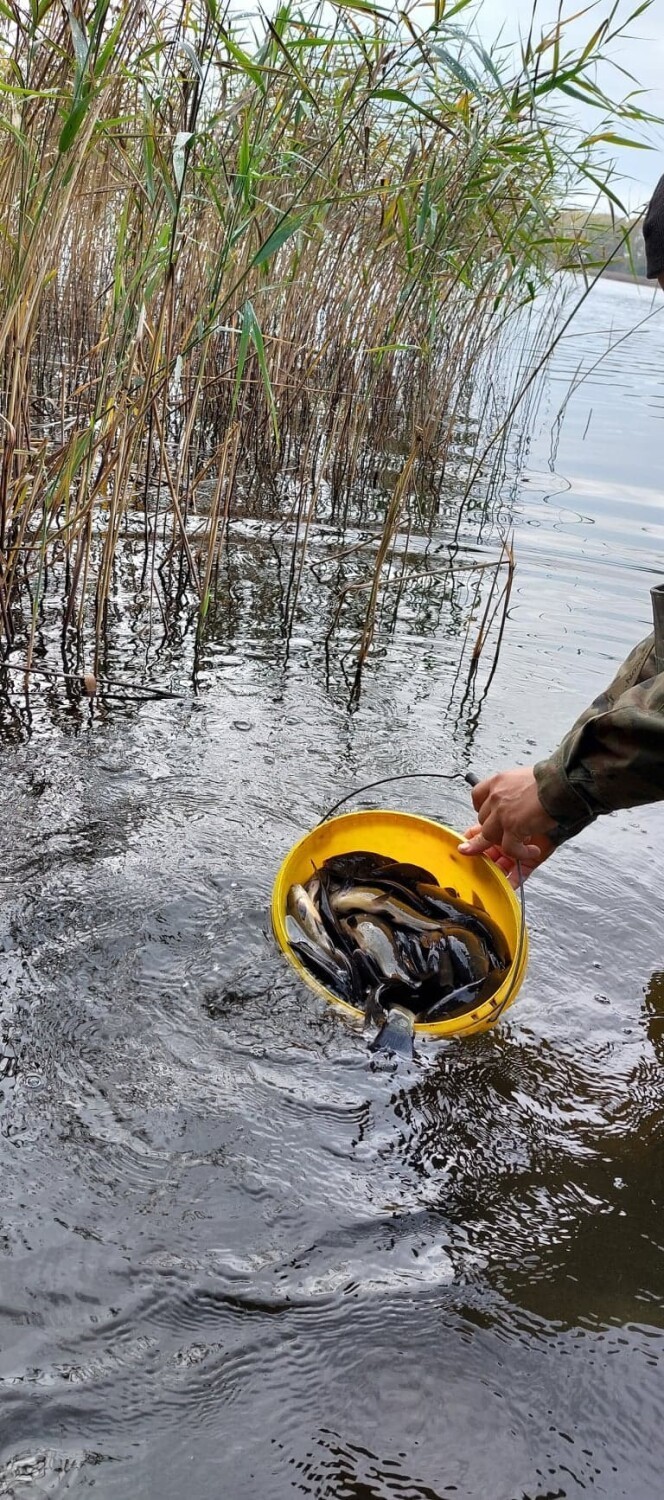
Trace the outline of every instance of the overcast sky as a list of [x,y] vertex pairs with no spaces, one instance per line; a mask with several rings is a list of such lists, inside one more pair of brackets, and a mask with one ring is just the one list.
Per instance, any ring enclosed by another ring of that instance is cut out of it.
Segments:
[[[640,103],[653,113],[664,115],[664,0],[652,0],[650,7],[630,28],[630,39],[613,46],[613,57],[634,77],[634,84],[608,65],[599,72],[598,81],[609,97],[622,97],[636,86],[647,92]],[[645,204],[664,169],[664,127],[650,129],[649,138],[654,148],[648,151],[616,147],[605,148],[613,153],[620,176],[616,188],[622,201],[635,210]],[[487,48],[500,37],[503,44],[518,44],[520,33],[524,38],[529,30],[534,0],[477,0],[476,5],[459,16],[458,23],[462,29],[472,23]],[[579,17],[569,27],[570,44],[582,48],[612,8],[612,0],[563,0],[563,15]],[[431,24],[435,0],[377,0],[387,11],[407,5],[422,26]],[[280,0],[259,0],[255,10],[250,0],[229,0],[231,9],[245,18],[249,26],[258,21],[261,12],[273,13]],[[537,0],[536,34],[549,29],[558,14],[558,0]],[[568,108],[580,117],[585,131],[590,134],[599,125],[600,113],[567,100]],[[619,0],[618,17],[625,18],[638,7],[639,0]]]
[[[614,56],[636,79],[640,88],[650,91],[643,103],[655,114],[664,114],[664,0],[654,0],[654,4],[630,28],[633,39],[614,49]],[[620,195],[635,208],[647,200],[657,180],[664,172],[664,130],[651,132],[650,138],[657,149],[647,151],[614,148],[617,163],[624,180]],[[475,26],[485,45],[496,39],[501,31],[504,41],[512,41],[528,32],[532,10],[532,0],[484,0],[477,8]],[[599,0],[586,15],[576,22],[572,35],[587,40],[610,9],[610,0]],[[612,67],[603,71],[599,81],[609,95],[615,96],[631,87]],[[558,10],[556,0],[538,0],[538,29],[555,19]],[[584,0],[566,0],[562,13],[573,15],[583,8]],[[618,13],[626,17],[637,8],[638,0],[625,0]],[[591,110],[587,121],[590,129],[594,114]]]

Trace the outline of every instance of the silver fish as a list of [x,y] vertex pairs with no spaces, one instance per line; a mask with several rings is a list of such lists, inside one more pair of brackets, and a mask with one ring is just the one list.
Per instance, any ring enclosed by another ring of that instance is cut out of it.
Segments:
[[383,891],[369,887],[355,887],[331,894],[330,901],[333,911],[338,915],[360,912],[373,916],[384,916],[395,925],[403,927],[418,933],[440,931],[440,918],[434,915],[424,915],[397,898]]
[[396,949],[394,937],[389,928],[374,917],[359,916],[340,921],[340,926],[347,935],[354,939],[360,949],[370,957],[387,980],[398,981],[412,989],[413,980],[401,963]]
[[330,987],[341,998],[351,1003],[356,1003],[354,978],[347,960],[344,955],[334,950],[329,954],[313,941],[292,915],[287,914],[285,924],[289,943],[292,949],[305,963],[307,968]]
[[334,956],[335,951],[334,946],[326,931],[321,918],[310,895],[301,884],[296,883],[289,889],[287,904],[287,911],[299,924],[310,941],[322,949],[329,956]]

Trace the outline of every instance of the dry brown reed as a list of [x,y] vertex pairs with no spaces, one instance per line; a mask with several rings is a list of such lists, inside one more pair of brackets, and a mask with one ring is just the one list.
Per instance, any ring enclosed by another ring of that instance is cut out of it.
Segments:
[[563,22],[528,40],[516,70],[461,33],[463,1],[438,7],[435,24],[421,31],[406,10],[387,17],[372,6],[279,8],[254,40],[213,0],[147,9],[141,0],[32,0],[29,9],[8,0],[0,8],[0,623],[5,652],[20,648],[29,673],[47,575],[61,594],[61,629],[78,637],[90,671],[97,675],[121,539],[141,536],[141,583],[166,621],[174,598],[193,598],[204,630],[230,522],[250,513],[287,526],[291,549],[286,616],[292,629],[312,537],[322,520],[359,549],[353,529],[370,519],[380,543],[366,552],[366,610],[358,639],[357,674],[369,653],[398,535],[438,524],[451,488],[472,478],[481,511],[499,486],[524,373],[517,359],[505,370],[506,336],[569,249],[555,207],[582,173],[600,182],[593,143],[555,113],[555,97],[574,88],[611,119],[595,138],[609,140],[617,118],[633,126],[645,117],[632,100],[613,105],[593,84],[593,63],[620,27],[608,14],[588,48],[569,48]]

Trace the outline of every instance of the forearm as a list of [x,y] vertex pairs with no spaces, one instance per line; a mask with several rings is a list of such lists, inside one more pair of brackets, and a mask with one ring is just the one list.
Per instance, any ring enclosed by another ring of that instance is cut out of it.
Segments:
[[534,767],[540,802],[558,825],[558,842],[571,837],[603,813],[664,799],[664,675],[655,673],[652,636],[631,653],[608,688],[578,720],[551,758]]

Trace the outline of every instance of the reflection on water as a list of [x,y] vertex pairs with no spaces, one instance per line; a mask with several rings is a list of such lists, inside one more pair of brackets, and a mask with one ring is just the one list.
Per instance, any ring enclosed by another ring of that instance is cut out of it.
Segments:
[[[6,831],[0,933],[0,1155],[4,1193],[0,1241],[0,1495],[133,1497],[304,1496],[359,1500],[537,1500],[588,1495],[650,1500],[660,1491],[663,1448],[664,981],[661,811],[649,808],[605,822],[559,853],[527,890],[533,954],[524,992],[496,1035],[442,1047],[426,1044],[421,1068],[372,1070],[361,1042],[333,1013],[301,989],[274,949],[266,919],[272,877],[284,851],[327,805],[358,781],[416,768],[448,769],[471,756],[477,769],[545,754],[648,624],[649,588],[664,562],[658,443],[664,404],[664,321],[653,316],[575,391],[555,424],[570,379],[651,307],[643,295],[614,283],[595,292],[557,355],[516,508],[517,574],[503,652],[488,698],[460,709],[453,687],[467,601],[434,575],[418,580],[396,627],[384,620],[359,706],[351,714],[343,681],[327,671],[323,634],[306,600],[285,652],[278,557],[255,537],[236,538],[195,695],[181,669],[182,639],[164,642],[157,677],[176,697],[90,709],[46,681],[33,694],[31,739],[22,717],[4,751],[3,810]],[[464,824],[465,793],[433,785],[399,793],[399,803]],[[110,635],[108,676],[131,678],[141,661],[119,626]]]

